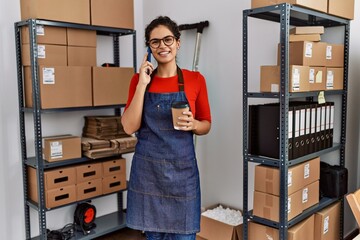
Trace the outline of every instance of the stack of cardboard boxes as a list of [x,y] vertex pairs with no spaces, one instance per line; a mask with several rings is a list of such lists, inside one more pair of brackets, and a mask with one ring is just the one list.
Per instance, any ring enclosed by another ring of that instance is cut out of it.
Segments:
[[[115,192],[126,189],[126,160],[122,158],[110,160],[88,164],[84,164],[68,167],[63,167],[44,171],[45,198],[45,204],[46,208],[52,208],[78,201],[79,201]],[[36,173],[36,169],[28,166],[28,195],[31,200],[38,203],[38,190]]]
[[354,0],[315,0],[317,1],[311,0],[252,0],[252,4],[251,7],[254,8],[262,7],[284,3],[288,3],[315,10],[333,15],[347,19],[354,19]]
[[[38,62],[38,70],[41,109],[97,106],[126,104],[129,83],[134,72],[134,68],[116,67],[106,68],[97,66],[96,52],[97,42],[97,35],[96,31],[75,28],[57,27],[45,25],[37,25],[36,34],[37,49],[34,54]],[[64,1],[47,1],[41,0],[31,1],[21,0],[22,20],[34,18],[109,27],[129,29],[133,29],[133,0],[120,1],[108,0],[102,1],[94,0]],[[25,107],[33,107],[32,84],[32,66],[29,36],[29,30],[26,26],[22,28],[22,63],[24,67]],[[121,15],[118,10],[124,11]]]
[[[344,52],[344,45],[340,44],[333,44],[317,41],[296,41],[296,40],[289,43],[289,92],[304,92],[313,91],[336,90],[343,90]],[[286,56],[282,56],[282,47],[279,43],[278,52],[278,65],[274,66],[261,66],[260,83],[260,92],[279,92],[280,82],[280,67],[281,59]],[[311,27],[296,27],[290,30],[290,32],[296,32],[289,36],[300,36],[304,39],[310,39],[314,36],[320,35],[324,31],[322,27],[315,28]],[[302,34],[295,34],[301,29]]]

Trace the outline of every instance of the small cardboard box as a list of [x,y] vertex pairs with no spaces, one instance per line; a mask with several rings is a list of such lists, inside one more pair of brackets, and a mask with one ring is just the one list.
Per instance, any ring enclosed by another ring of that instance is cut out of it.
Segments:
[[96,179],[98,179],[102,177],[102,163],[94,163],[90,164],[83,164],[75,167],[76,171],[77,178],[77,183],[80,183],[90,181]]
[[[76,183],[76,177],[75,170],[76,169],[67,167],[68,168],[59,168],[57,169],[44,171],[44,186],[45,190],[49,190],[59,188],[66,186],[73,185]],[[29,196],[33,199],[37,199],[37,190],[38,192],[37,184],[37,180],[36,169],[32,167],[28,167],[27,170],[28,175],[29,191]]]
[[[36,25],[36,40],[37,44],[47,44],[62,45],[66,45],[67,43],[66,36],[67,38],[66,29],[67,28],[61,27],[56,27],[44,25]],[[22,43],[24,44],[28,44],[30,43],[29,30],[28,26],[25,26],[21,28],[21,35]]]
[[[297,42],[293,42],[289,43],[289,65],[312,66],[326,66],[326,49],[327,43],[323,42],[299,41]],[[280,43],[278,46],[278,65],[280,65],[281,56],[280,51]]]
[[315,235],[314,239],[319,240],[327,240],[338,239],[340,235],[340,216],[341,206],[340,202],[337,202],[320,211],[316,213],[315,214],[315,232],[314,230]]
[[112,27],[119,28],[134,29],[134,5],[133,0],[120,0],[122,1],[114,0],[90,0],[91,4],[91,25]]
[[326,66],[329,67],[343,67],[344,65],[344,45],[342,44],[327,44],[326,49]]
[[44,19],[58,21],[77,23],[84,24],[90,24],[90,4],[89,0],[75,0],[77,1],[69,0],[21,0],[21,20],[26,20],[31,18],[36,19]]
[[49,162],[53,162],[58,161],[70,159],[81,158],[81,137],[69,135],[58,135],[60,136],[55,136],[43,137],[43,158]]
[[315,157],[317,158],[312,159],[301,164],[303,168],[303,179],[302,177],[303,186],[309,185],[310,184],[320,179],[320,157]]
[[48,190],[46,193],[46,206],[47,208],[51,208],[71,203],[76,201],[76,189],[75,185],[71,185],[60,188]]
[[[241,240],[243,239],[242,235],[242,224],[236,225],[238,226],[233,226],[205,216],[201,214],[201,224],[200,231],[197,235],[202,238],[209,240]],[[220,204],[218,204],[205,208],[205,210],[213,209],[219,206]],[[229,208],[231,209],[238,210],[237,209],[221,204],[221,205],[225,208]]]
[[354,8],[355,0],[328,0],[328,13],[334,15],[351,20],[354,19]]
[[[302,66],[290,65],[290,69],[289,92],[306,92],[310,90],[309,77],[309,66]],[[260,75],[260,92],[279,92],[280,88],[280,66],[261,66]]]
[[93,81],[93,106],[112,105],[125,104],[127,100],[128,96],[128,90],[131,79],[134,73],[134,68],[114,67],[92,67]]
[[96,66],[96,48],[94,47],[86,47],[68,46],[67,49],[67,60],[68,66]]
[[69,46],[73,46],[92,47],[96,47],[97,45],[97,38],[96,31],[92,30],[83,29],[67,28],[66,27],[67,35],[67,45]]
[[[304,220],[288,229],[288,239],[291,240],[315,240],[314,235],[314,215],[311,215],[310,217]],[[269,239],[274,240],[280,240],[279,235],[279,230],[274,228],[263,225],[253,222],[249,222],[249,235],[248,239],[251,240]]]
[[118,174],[107,176],[102,179],[102,184],[103,194],[107,194],[115,192],[126,189],[127,186],[126,175],[125,173],[118,173]]
[[252,8],[262,7],[272,5],[283,3],[288,3],[301,6],[304,7],[313,9],[324,12],[327,12],[327,0],[315,0],[317,1],[311,0],[252,0],[251,5]]
[[120,159],[114,160],[102,162],[102,171],[103,169],[102,176],[104,177],[111,176],[117,174],[126,174],[126,160],[122,158]]
[[318,203],[319,203],[319,190],[320,192],[319,185],[319,180],[316,181],[306,186],[302,189],[302,202],[303,206],[302,207],[303,211]]
[[[253,214],[256,216],[268,219],[274,221],[279,221],[279,210],[280,200],[279,196],[264,193],[256,191],[254,191],[254,199]],[[288,196],[288,220],[290,220],[298,215],[302,213],[303,208],[302,203],[302,189],[295,192]]]
[[[76,177],[74,169],[70,168],[65,168],[49,171],[44,171],[45,191],[45,202],[46,208],[51,208],[62,205],[70,203],[76,201],[76,192],[75,185]],[[28,198],[37,203],[38,203],[38,187],[37,182],[36,169],[28,166]]]
[[[46,65],[63,66],[67,66],[67,53],[66,46],[58,45],[42,44],[38,44],[37,47],[37,55],[38,65]],[[31,64],[30,49],[30,45],[28,44],[23,44],[22,47],[22,64],[25,66],[30,66]]]
[[310,91],[318,91],[325,90],[326,88],[326,68],[324,67],[310,67],[309,70],[309,83]]
[[101,178],[97,179],[96,179],[89,181],[76,184],[77,197],[77,201],[83,200],[89,198],[91,198],[97,196],[102,195],[102,182]]
[[[92,106],[92,97],[91,74],[91,67],[83,66],[52,66],[54,67],[39,66],[39,73],[40,95],[41,109],[62,108]],[[24,71],[25,101],[25,107],[33,107],[32,91],[31,68],[29,67],[25,67]]]
[[344,69],[342,68],[327,68],[326,79],[326,90],[343,90],[344,76]]

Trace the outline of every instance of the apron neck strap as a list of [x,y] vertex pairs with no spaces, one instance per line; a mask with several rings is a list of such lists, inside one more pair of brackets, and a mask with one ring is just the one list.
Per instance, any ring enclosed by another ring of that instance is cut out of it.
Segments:
[[[177,69],[178,83],[179,91],[182,92],[184,91],[184,80],[183,75],[181,70],[177,65]],[[153,78],[154,78],[157,72],[157,68],[152,72],[151,76],[151,80],[149,84],[147,85],[146,90],[147,92],[150,87],[151,83],[153,82]]]

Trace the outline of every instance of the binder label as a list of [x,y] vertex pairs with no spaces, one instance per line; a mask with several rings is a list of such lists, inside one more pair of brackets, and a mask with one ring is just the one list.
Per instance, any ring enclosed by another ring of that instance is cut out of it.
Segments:
[[289,133],[288,137],[290,140],[293,136],[293,111],[289,111],[288,114],[288,135]]

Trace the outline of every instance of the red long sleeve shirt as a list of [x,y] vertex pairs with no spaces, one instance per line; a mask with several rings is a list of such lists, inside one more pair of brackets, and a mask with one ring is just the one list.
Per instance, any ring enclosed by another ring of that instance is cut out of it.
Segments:
[[[204,76],[198,72],[191,71],[184,69],[182,69],[184,80],[184,84],[185,94],[189,102],[191,110],[193,114],[195,119],[200,120],[198,121],[205,120],[211,122],[211,116],[206,84]],[[178,84],[178,79],[177,74],[176,76],[165,78],[163,78],[156,76],[153,79],[150,87],[148,91],[155,93],[166,93],[175,92],[179,91]],[[128,99],[125,110],[130,104],[133,98],[139,79],[139,74],[135,74],[131,80]]]

